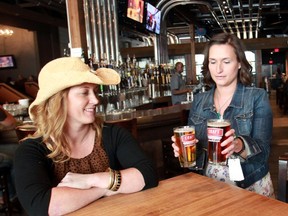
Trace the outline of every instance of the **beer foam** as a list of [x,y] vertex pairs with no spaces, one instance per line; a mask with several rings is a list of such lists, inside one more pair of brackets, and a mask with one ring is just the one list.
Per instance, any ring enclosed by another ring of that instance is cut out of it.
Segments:
[[225,127],[230,125],[230,123],[229,122],[221,121],[217,121],[213,122],[208,122],[207,126],[208,125],[210,127]]
[[187,127],[188,128],[177,128],[173,131],[178,133],[189,132],[194,131],[194,129],[192,126],[191,128]]

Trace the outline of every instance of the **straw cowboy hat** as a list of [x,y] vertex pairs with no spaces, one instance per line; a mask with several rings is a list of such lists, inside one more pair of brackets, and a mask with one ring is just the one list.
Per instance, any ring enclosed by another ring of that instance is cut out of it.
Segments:
[[39,90],[37,94],[36,98],[32,103],[29,108],[29,113],[31,118],[32,118],[30,110],[36,105],[38,105],[52,96],[58,92],[67,88],[85,83],[92,83],[102,85],[117,85],[120,81],[120,76],[115,70],[107,68],[100,68],[95,71],[93,70],[78,57],[63,57],[51,61],[46,64],[41,70],[39,74],[38,79]]

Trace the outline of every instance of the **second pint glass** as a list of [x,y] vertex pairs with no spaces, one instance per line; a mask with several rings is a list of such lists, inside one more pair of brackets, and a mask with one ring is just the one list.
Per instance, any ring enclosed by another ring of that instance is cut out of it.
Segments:
[[225,119],[210,119],[207,121],[207,125],[208,145],[208,162],[211,163],[217,163],[223,165],[227,164],[226,163],[226,155],[220,153],[227,147],[221,147],[221,143],[227,139],[229,137],[225,137],[225,133],[231,129],[231,124],[229,120]]
[[182,126],[174,128],[174,135],[176,140],[176,144],[179,148],[179,160],[181,167],[194,167],[196,164],[196,145],[194,141],[195,137],[195,127],[193,126]]

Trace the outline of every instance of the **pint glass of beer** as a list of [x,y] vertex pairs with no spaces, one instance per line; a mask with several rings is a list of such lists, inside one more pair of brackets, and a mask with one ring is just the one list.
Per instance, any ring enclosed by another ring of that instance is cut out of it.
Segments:
[[174,128],[174,135],[176,140],[176,144],[179,148],[179,160],[181,167],[186,167],[184,168],[193,167],[196,165],[196,145],[194,141],[195,137],[195,127],[193,126],[181,126]]
[[231,124],[229,120],[223,119],[210,119],[207,121],[207,125],[208,145],[208,162],[211,163],[225,165],[226,163],[226,155],[222,154],[221,155],[221,151],[227,147],[221,147],[221,143],[227,139],[229,137],[225,137],[225,133],[229,130],[231,129]]

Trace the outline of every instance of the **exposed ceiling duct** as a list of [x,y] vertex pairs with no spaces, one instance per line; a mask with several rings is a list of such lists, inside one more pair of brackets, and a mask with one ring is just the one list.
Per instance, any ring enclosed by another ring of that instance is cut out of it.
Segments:
[[[197,2],[189,0],[183,0],[183,1],[170,10],[166,17],[167,21],[167,31],[176,34],[180,34],[183,36],[188,36],[189,32],[189,24],[193,23],[196,28],[206,28],[206,38],[210,38],[213,34],[221,32],[230,32],[236,34],[240,38],[244,39],[253,38],[265,37],[269,36],[282,35],[287,33],[287,28],[288,22],[287,18],[288,10],[288,0],[282,0],[217,0],[197,1]],[[165,10],[164,4],[169,1],[161,0],[158,5],[163,7]],[[183,29],[181,33],[179,33],[179,28]]]

